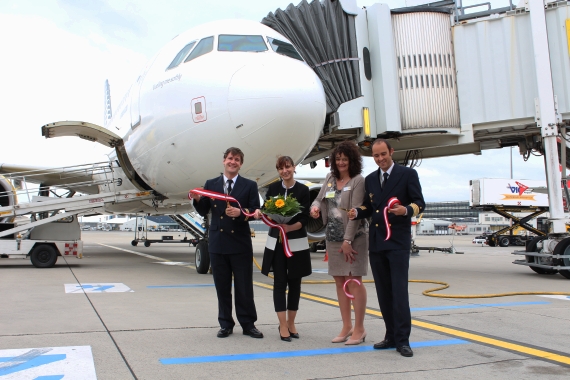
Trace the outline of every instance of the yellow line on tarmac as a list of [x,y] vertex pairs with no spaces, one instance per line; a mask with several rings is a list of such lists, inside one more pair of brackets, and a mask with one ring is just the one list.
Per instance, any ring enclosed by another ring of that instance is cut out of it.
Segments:
[[[498,339],[463,331],[458,329],[446,327],[427,322],[412,319],[412,325],[429,330],[438,332],[476,342],[522,354],[547,360],[561,364],[570,365],[570,356],[566,356],[540,349],[525,346],[520,344],[512,343]],[[338,306],[338,302],[333,300],[305,293],[301,293],[302,298],[324,304],[334,306]],[[382,317],[381,312],[366,308],[366,314],[378,317]],[[274,286],[254,281],[254,285],[267,289],[273,289]]]

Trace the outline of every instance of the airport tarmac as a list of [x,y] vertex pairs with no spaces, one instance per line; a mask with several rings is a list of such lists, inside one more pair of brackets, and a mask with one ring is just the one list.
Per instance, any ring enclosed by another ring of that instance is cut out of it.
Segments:
[[[212,276],[198,274],[193,267],[194,248],[181,244],[154,244],[149,247],[130,245],[133,233],[88,231],[83,233],[84,259],[59,259],[54,269],[37,269],[27,260],[0,260],[0,281],[2,288],[0,315],[0,379],[246,379],[329,379],[348,378],[361,379],[392,378],[397,379],[570,378],[570,296],[560,296],[556,298],[532,295],[471,299],[426,297],[422,292],[436,285],[421,283],[409,283],[413,325],[411,339],[414,358],[401,357],[395,350],[373,350],[372,345],[384,338],[384,324],[381,320],[373,282],[364,284],[368,293],[368,309],[365,325],[367,332],[366,342],[357,346],[345,346],[329,342],[340,332],[341,322],[334,284],[305,284],[296,324],[301,338],[288,343],[280,340],[272,301],[271,280],[254,268],[254,287],[258,318],[256,325],[266,336],[263,340],[244,336],[238,325],[230,337],[218,339],[217,302]],[[537,275],[527,267],[511,264],[515,257],[509,253],[521,247],[481,247],[470,243],[474,236],[454,237],[454,246],[465,254],[449,254],[423,251],[410,261],[410,279],[442,281],[450,285],[442,294],[466,295],[540,291],[570,292],[570,281],[559,275]],[[312,254],[313,274],[306,280],[330,280],[322,251]],[[449,247],[450,235],[417,238],[419,246]],[[254,240],[254,257],[261,263],[266,234],[259,232]],[[158,234],[179,236],[179,232]]]

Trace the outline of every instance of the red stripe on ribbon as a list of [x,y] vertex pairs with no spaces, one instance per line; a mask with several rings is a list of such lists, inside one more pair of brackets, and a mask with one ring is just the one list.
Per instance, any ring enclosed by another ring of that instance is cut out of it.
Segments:
[[384,217],[386,228],[386,232],[387,232],[385,241],[389,240],[391,236],[391,231],[390,224],[388,220],[388,210],[392,208],[397,205],[401,204],[399,200],[395,197],[393,197],[388,200],[387,206],[384,209]]
[[349,292],[348,293],[347,287],[348,283],[352,281],[356,282],[359,286],[363,284],[357,279],[353,278],[350,279],[346,280],[343,286],[343,289],[345,294],[348,298],[352,299],[356,298]]
[[[236,202],[242,213],[248,217],[253,217],[256,212],[249,213],[244,210],[239,202],[233,197],[222,193],[201,189],[194,189],[189,192],[188,197],[190,200],[192,193],[214,199],[221,200],[228,202]],[[285,255],[289,258],[294,255],[290,249],[285,229],[280,225],[274,222],[266,215],[262,214],[261,218],[264,223],[269,226],[274,228],[278,228],[280,232],[283,242],[283,246]]]

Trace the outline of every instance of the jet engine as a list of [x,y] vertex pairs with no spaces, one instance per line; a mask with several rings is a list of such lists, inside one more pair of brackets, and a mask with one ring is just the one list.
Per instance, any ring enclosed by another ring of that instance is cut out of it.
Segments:
[[[0,175],[0,207],[6,207],[18,204],[17,199],[16,191],[11,182],[7,179],[4,176]],[[14,218],[13,216],[3,217],[0,214],[0,223],[12,223]]]

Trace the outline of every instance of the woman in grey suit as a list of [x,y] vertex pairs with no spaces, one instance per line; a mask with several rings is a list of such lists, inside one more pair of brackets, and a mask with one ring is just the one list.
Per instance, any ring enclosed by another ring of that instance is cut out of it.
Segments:
[[362,159],[355,143],[350,141],[345,141],[338,145],[331,154],[331,172],[326,178],[323,186],[311,207],[311,216],[316,219],[321,215],[326,228],[326,245],[329,259],[328,273],[334,277],[343,325],[340,334],[332,340],[333,344],[344,342],[348,345],[360,344],[365,340],[366,332],[363,325],[366,306],[366,290],[363,285],[359,285],[354,281],[350,281],[347,286],[354,298],[352,302],[355,312],[355,323],[353,328],[351,316],[351,300],[346,295],[343,288],[344,283],[350,279],[361,281],[363,276],[367,275],[368,263],[368,227],[365,220],[353,221],[348,219],[347,211],[362,204],[365,195],[364,184],[364,179],[361,174],[362,170]]

